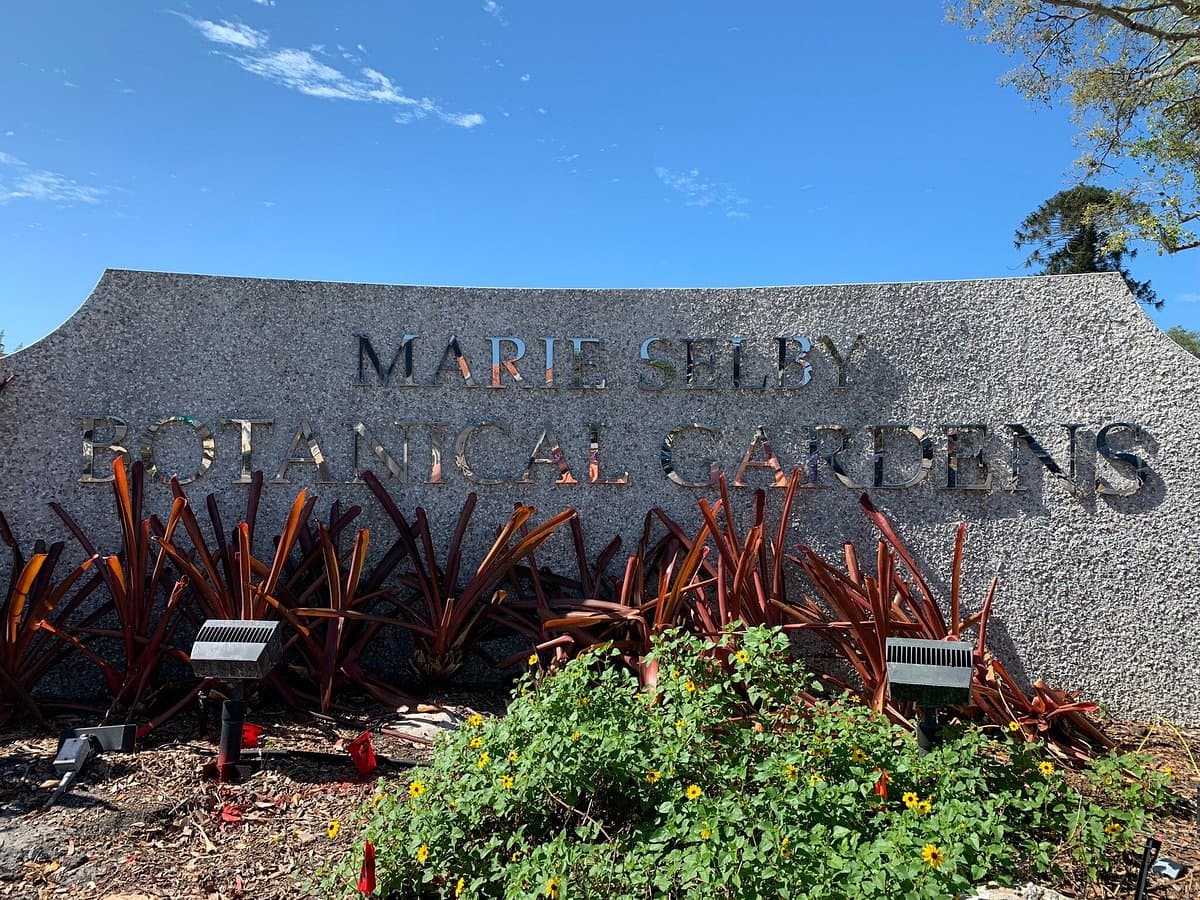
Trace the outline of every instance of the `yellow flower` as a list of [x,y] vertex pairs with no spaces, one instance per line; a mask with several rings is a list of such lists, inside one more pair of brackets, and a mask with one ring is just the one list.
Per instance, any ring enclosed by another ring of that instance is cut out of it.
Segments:
[[1021,731],[1021,727],[1019,723],[1015,720],[1009,722],[1007,727],[1009,732],[1015,733]]
[[709,840],[712,835],[712,831],[710,827],[705,827],[700,830],[699,835],[702,840]]
[[429,858],[429,849],[427,843],[422,843],[416,853],[416,858],[420,863],[424,863]]
[[649,770],[645,777],[647,782],[652,784],[656,783],[661,779],[661,773],[657,770]]
[[1048,761],[1039,762],[1038,768],[1041,774],[1048,777],[1054,773],[1055,769],[1054,765]]
[[1170,779],[1174,774],[1173,769],[1169,766],[1167,766],[1162,769],[1162,773],[1166,778]]
[[424,794],[426,790],[425,785],[420,780],[411,781],[408,789],[410,797],[414,798],[418,798]]
[[340,831],[341,825],[340,820],[333,820],[328,823],[327,834],[330,839],[336,838]]
[[372,808],[377,809],[383,802],[386,797],[382,794],[376,794],[373,799],[372,804]]
[[455,897],[460,897],[465,889],[465,881],[464,877],[460,877],[456,883],[455,892]]
[[476,764],[479,769],[486,768],[490,761],[490,757],[488,753],[484,751],[479,757]]
[[507,759],[510,763],[515,762],[519,759],[519,755],[517,751],[513,750],[507,754]]
[[780,847],[780,856],[786,857],[790,855],[789,844],[791,839],[784,837],[781,842]]
[[912,809],[918,805],[919,799],[918,795],[914,792],[905,792],[902,796],[902,801],[907,808]]
[[510,858],[510,862],[516,862],[522,857],[523,853],[522,851],[518,849],[513,852]]
[[1105,825],[1104,831],[1107,835],[1114,836],[1119,834],[1123,831],[1123,827],[1119,823],[1111,822]]
[[823,778],[816,774],[810,774],[808,778],[808,783],[809,787],[815,787],[823,782]]
[[483,746],[484,742],[483,737],[474,737],[469,743],[470,749],[478,749]]
[[785,774],[788,779],[792,781],[798,780],[799,768],[793,764],[788,764],[785,768]]
[[702,796],[702,788],[696,784],[690,784],[685,791],[688,800],[695,800]]
[[577,699],[578,706],[586,706],[590,703],[589,698],[585,697],[581,697]]
[[514,780],[513,776],[504,775],[499,779],[501,787],[507,790],[512,788],[514,784]]
[[697,686],[692,679],[688,679],[684,685],[685,690],[690,693],[697,691]]
[[678,678],[681,673],[677,668],[672,668],[670,671],[670,677],[674,678]]
[[868,759],[868,754],[860,748],[855,747],[851,753],[851,758],[854,763],[860,764],[865,763]]
[[535,651],[535,653],[531,653],[527,660],[528,665],[532,667],[538,665],[539,661],[538,655]]
[[484,721],[482,714],[475,713],[469,716],[466,721],[469,728],[476,728],[481,727]]
[[943,851],[933,844],[926,844],[923,849],[921,855],[922,859],[932,868],[938,868],[944,861],[945,857]]
[[549,900],[556,900],[559,893],[559,884],[558,879],[553,877],[548,879],[544,893]]
[[680,719],[675,723],[675,727],[680,730],[686,729],[687,724],[685,720]]
[[929,814],[932,809],[932,803],[928,798],[917,802],[916,809],[919,815],[924,815]]
[[572,733],[571,738],[572,741],[575,742],[579,740],[582,734],[577,730]]
[[744,650],[739,650],[735,655],[736,662],[743,665],[749,663],[749,654]]

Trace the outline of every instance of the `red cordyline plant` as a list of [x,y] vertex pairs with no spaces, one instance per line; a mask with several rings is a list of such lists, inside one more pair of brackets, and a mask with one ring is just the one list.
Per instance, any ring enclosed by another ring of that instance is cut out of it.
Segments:
[[[76,624],[54,628],[53,632],[91,660],[100,670],[112,700],[105,720],[145,709],[163,660],[172,657],[188,666],[187,651],[172,645],[175,633],[186,612],[187,583],[171,569],[160,542],[169,541],[179,522],[183,502],[176,500],[165,525],[156,517],[144,515],[144,470],[139,460],[128,474],[121,456],[113,461],[113,489],[121,542],[118,553],[103,556],[75,519],[56,503],[49,504],[97,566],[97,574],[109,598]],[[194,684],[173,707],[140,729],[144,734],[187,703],[200,688]],[[113,641],[121,648],[118,661],[93,650],[87,642],[98,639]]]
[[285,574],[289,556],[298,545],[299,536],[316,503],[302,488],[293,502],[281,532],[276,539],[275,553],[268,565],[254,557],[253,546],[263,483],[262,472],[255,472],[248,496],[245,516],[227,538],[215,497],[208,494],[206,506],[212,528],[214,545],[210,547],[196,515],[177,478],[172,479],[171,485],[180,524],[190,540],[191,549],[180,546],[175,537],[176,529],[160,538],[162,548],[195,591],[198,605],[206,618],[223,619],[262,619],[275,618],[269,597],[276,592]]
[[[370,571],[365,570],[370,540],[368,529],[357,530],[348,551],[342,553],[338,546],[339,534],[359,511],[355,506],[344,516],[335,505],[330,515],[330,524],[301,532],[301,544],[306,554],[290,573],[277,597],[268,595],[268,601],[295,632],[290,644],[304,668],[307,684],[316,684],[316,701],[324,713],[332,707],[336,689],[351,683],[387,705],[396,706],[413,700],[364,666],[361,657],[382,628],[409,626],[410,619],[396,598],[393,588],[385,583],[406,555],[398,541]],[[307,687],[297,690],[302,695],[308,695]],[[391,608],[391,616],[378,611]]]
[[4,517],[0,514],[0,538],[11,550],[10,578],[0,606],[0,726],[16,713],[22,712],[44,723],[42,712],[32,696],[33,689],[50,668],[64,659],[71,647],[55,638],[54,633],[84,602],[99,583],[94,573],[92,558],[86,559],[61,579],[55,580],[54,573],[65,546],[60,542],[48,547],[39,540],[29,560],[25,559]]
[[[756,491],[752,522],[743,534],[735,518],[726,480],[722,475],[718,482],[719,499],[714,503],[702,498],[698,504],[703,521],[697,533],[689,534],[662,509],[653,509],[645,518],[642,535],[619,580],[590,577],[579,526],[573,522],[579,578],[576,582],[553,581],[535,569],[525,574],[534,594],[536,617],[521,630],[536,640],[538,650],[553,649],[557,657],[566,657],[600,643],[615,646],[647,684],[656,678],[652,666],[643,662],[653,638],[674,627],[708,638],[718,656],[728,654],[719,638],[732,624],[781,625],[786,621],[776,602],[786,596],[784,539],[798,481],[794,477],[784,497],[778,526],[773,529],[766,524],[766,492]],[[595,569],[603,572],[621,545],[613,541],[602,551]],[[660,525],[666,532],[656,539],[653,535]],[[565,586],[571,593],[550,593]]]
[[467,652],[479,652],[479,644],[490,632],[509,593],[500,586],[511,576],[513,570],[577,513],[568,509],[521,533],[535,512],[532,506],[518,505],[499,530],[497,537],[473,572],[464,571],[462,546],[477,499],[474,493],[467,496],[442,563],[437,556],[434,536],[424,508],[417,507],[411,524],[377,477],[369,471],[362,476],[393,523],[413,571],[398,577],[398,583],[410,593],[412,620],[403,625],[414,634],[413,667],[422,678],[434,682],[450,679],[461,667]]
[[964,616],[961,601],[962,578],[966,525],[958,526],[951,568],[948,621],[924,576],[888,519],[863,494],[859,503],[882,535],[876,547],[875,575],[864,572],[854,546],[848,542],[844,545],[845,572],[834,566],[807,547],[800,547],[800,556],[794,559],[816,589],[821,602],[810,596],[777,604],[796,630],[809,630],[828,643],[856,674],[860,685],[850,685],[830,674],[825,679],[860,696],[864,702],[901,724],[907,724],[911,707],[894,705],[888,696],[886,642],[889,636],[942,640],[962,640],[966,632],[975,630],[975,665],[971,689],[973,709],[958,710],[964,717],[982,717],[1004,728],[1016,721],[1027,738],[1041,737],[1064,759],[1080,761],[1114,744],[1088,717],[1097,707],[1035,681],[1033,697],[1026,694],[986,646],[987,627],[998,582],[994,578],[979,611]]

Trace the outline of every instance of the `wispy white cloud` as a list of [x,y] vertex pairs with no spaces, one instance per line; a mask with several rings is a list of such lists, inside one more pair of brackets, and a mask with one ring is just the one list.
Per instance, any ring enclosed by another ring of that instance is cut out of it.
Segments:
[[519,80],[522,82],[529,82],[531,77],[529,73],[524,73],[526,74],[521,75]]
[[265,46],[267,41],[267,34],[240,23],[236,23],[225,20],[219,22],[197,19],[182,13],[176,13],[199,31],[208,40],[212,42],[251,50],[255,50]]
[[1187,303],[1200,303],[1200,293],[1189,292],[1176,295],[1174,299],[1176,302]]
[[507,24],[506,20],[504,16],[503,7],[495,0],[486,0],[482,7],[484,11],[495,18],[502,24]]
[[721,210],[728,218],[748,218],[749,214],[744,208],[750,202],[745,198],[740,196],[734,187],[727,183],[709,181],[702,179],[700,170],[696,168],[680,171],[672,171],[660,166],[655,169],[656,176],[668,187],[684,195],[686,205],[704,208],[711,207]]
[[0,170],[0,204],[23,199],[66,204],[75,203],[98,204],[105,193],[104,189],[85,186],[60,173],[32,168],[21,159],[0,151],[0,167],[11,171]]
[[266,80],[310,96],[328,99],[381,104],[395,108],[395,121],[404,124],[429,117],[463,128],[473,128],[486,122],[480,113],[460,113],[448,111],[428,97],[410,97],[384,73],[369,67],[362,67],[357,74],[349,73],[319,60],[314,54],[324,48],[316,44],[309,50],[271,47],[268,32],[225,20],[218,22],[196,19],[182,13],[175,13],[196,29],[206,39],[221,46],[218,53],[232,60],[245,70]]
[[276,0],[253,0],[251,1],[257,5],[268,7],[274,7],[276,4]]

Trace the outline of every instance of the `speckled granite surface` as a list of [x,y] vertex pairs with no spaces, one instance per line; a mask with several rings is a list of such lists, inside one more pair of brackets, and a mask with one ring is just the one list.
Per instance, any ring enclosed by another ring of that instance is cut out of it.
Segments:
[[[807,467],[811,484],[795,505],[794,538],[835,554],[845,536],[868,548],[873,538],[855,502],[864,485],[929,567],[946,576],[955,525],[968,521],[967,597],[977,604],[993,574],[1001,574],[992,640],[1023,673],[1082,690],[1122,713],[1200,723],[1200,540],[1195,523],[1200,501],[1200,365],[1151,324],[1115,275],[957,282],[694,290],[513,290],[323,283],[109,271],[77,313],[50,336],[0,362],[0,376],[16,376],[0,395],[0,504],[23,543],[65,535],[45,504],[56,499],[97,535],[104,550],[116,547],[109,486],[82,481],[86,428],[94,428],[93,478],[109,472],[114,437],[135,459],[147,452],[161,475],[203,473],[188,489],[196,499],[215,491],[227,522],[234,522],[244,503],[243,468],[263,468],[269,480],[262,522],[277,523],[299,487],[315,489],[323,511],[334,497],[368,507],[363,521],[384,526],[364,485],[353,483],[356,464],[382,474],[405,510],[422,504],[445,531],[470,489],[481,496],[471,543],[478,550],[517,500],[533,503],[545,517],[567,506],[579,509],[593,550],[617,533],[635,539],[645,510],[658,504],[692,527],[696,500],[713,465],[735,476],[750,451],[735,502],[748,509],[754,488],[772,485],[771,452],[782,470]],[[1019,491],[1011,491],[1014,429],[1019,424],[1042,445],[1064,476],[1053,475],[1018,441]],[[169,490],[155,484],[149,506],[165,513]],[[1077,425],[1073,485],[1066,425]],[[947,488],[951,454],[959,456],[956,489]],[[1143,485],[1134,478],[1133,456],[1149,466]],[[1103,432],[1109,457],[1096,452]]]

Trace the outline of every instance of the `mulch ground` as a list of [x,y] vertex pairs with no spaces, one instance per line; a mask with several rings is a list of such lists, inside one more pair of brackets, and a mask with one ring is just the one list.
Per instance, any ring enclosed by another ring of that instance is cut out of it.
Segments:
[[[403,777],[406,762],[428,759],[428,745],[385,733],[396,714],[381,709],[358,719],[315,718],[280,709],[251,712],[250,720],[266,727],[267,749],[332,753],[344,759],[280,759],[241,785],[215,784],[200,777],[201,767],[215,756],[216,717],[190,713],[178,717],[131,754],[104,753],[55,807],[43,808],[57,780],[51,766],[58,742],[48,731],[24,727],[0,732],[0,897],[141,900],[148,898],[294,898],[306,888],[316,871],[344,853],[355,840],[357,813],[375,794],[376,778],[358,776],[343,746],[362,731],[371,729],[383,776]],[[1200,785],[1200,730],[1113,723],[1110,730],[1130,748],[1140,747],[1174,770],[1175,805],[1153,826],[1163,841],[1161,855],[1184,863],[1189,871],[1176,883],[1152,875],[1149,898],[1200,899],[1200,835],[1195,804]],[[1092,899],[1132,897],[1140,854],[1132,854],[1108,874],[1100,886],[1054,885],[1066,896]],[[500,711],[500,701],[483,693],[444,698],[446,708],[457,714]],[[77,719],[53,724],[84,725]]]

